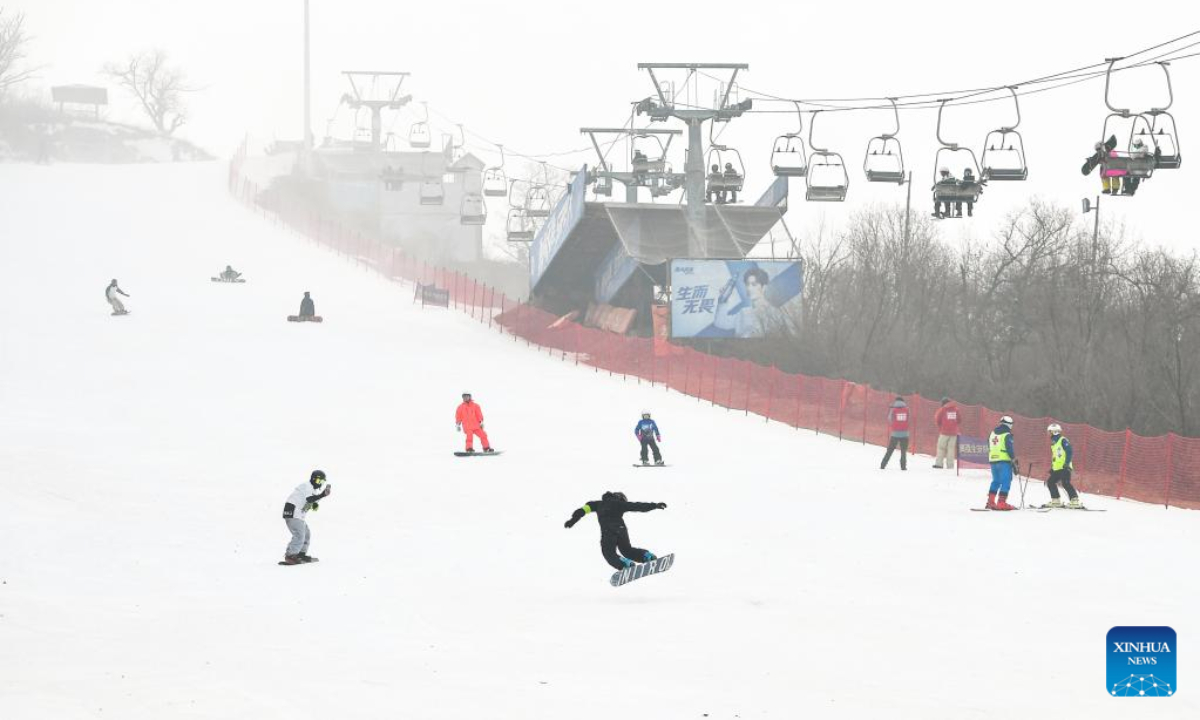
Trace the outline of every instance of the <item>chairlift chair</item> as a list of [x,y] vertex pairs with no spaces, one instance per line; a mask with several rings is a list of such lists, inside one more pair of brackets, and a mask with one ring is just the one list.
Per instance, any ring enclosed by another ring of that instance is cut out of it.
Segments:
[[811,152],[808,162],[808,172],[806,178],[806,200],[818,202],[840,202],[845,200],[848,191],[849,177],[842,157],[839,153],[815,146],[812,136],[816,117],[821,110],[813,113],[809,128],[809,145]]
[[1153,108],[1146,113],[1151,117],[1151,130],[1154,147],[1158,150],[1157,163],[1157,168],[1169,170],[1178,169],[1181,165],[1181,157],[1175,121],[1169,110],[1173,102],[1173,89],[1168,67],[1169,63],[1165,61],[1157,61],[1163,70],[1166,77],[1169,96],[1167,105],[1161,108]]
[[[742,191],[745,177],[744,163],[738,150],[722,145],[710,144],[710,148],[706,156],[706,167],[710,168],[714,165],[718,168],[717,172],[709,171],[707,175],[707,193],[736,193]],[[733,173],[728,175],[725,168],[727,164],[732,166]]]
[[500,165],[485,169],[483,176],[483,195],[490,197],[505,197],[508,193],[508,180],[504,170],[505,161],[503,147],[498,145],[501,155]]
[[531,218],[544,218],[549,216],[552,208],[552,203],[549,189],[544,185],[536,184],[531,186],[526,194],[524,208],[526,215]]
[[894,183],[901,184],[906,180],[906,175],[901,146],[897,137],[900,127],[898,109],[894,98],[889,98],[894,112],[896,129],[891,133],[882,134],[869,140],[863,166],[868,182]]
[[419,203],[422,205],[442,205],[444,201],[444,187],[441,178],[427,178],[422,181],[420,188]]
[[428,111],[427,104],[421,103],[425,108],[425,119],[414,123],[410,126],[408,140],[410,147],[418,149],[422,149],[429,148],[432,143],[432,136],[428,120]]
[[485,224],[487,216],[486,204],[482,195],[477,193],[466,193],[462,199],[460,209],[460,223],[463,225],[476,226]]
[[[646,185],[651,176],[656,175],[660,176],[667,171],[667,163],[666,158],[667,148],[656,135],[643,134],[633,136],[632,148],[631,167],[632,172],[640,178],[639,185]],[[651,148],[652,153],[646,153],[643,149],[651,139],[657,144],[657,148]]]
[[[936,137],[941,146],[936,153],[933,173],[934,183],[932,189],[933,199],[937,208],[943,203],[952,204],[968,203],[973,204],[979,201],[983,191],[984,178],[977,158],[973,150],[944,140],[941,135],[942,113],[949,99],[940,99]],[[961,178],[955,184],[946,184],[940,183],[938,168],[956,166],[949,158],[964,158],[969,158],[971,174],[975,179],[971,181]],[[954,216],[946,215],[938,217],[946,218]]]
[[[1160,165],[1153,152],[1155,137],[1152,131],[1152,120],[1142,113],[1133,114],[1126,110],[1111,113],[1106,117],[1101,137],[1101,143],[1115,134],[1110,124],[1115,120],[1130,120],[1131,122],[1124,149],[1114,149],[1110,152],[1106,152],[1100,163],[1103,170],[1116,170],[1123,171],[1129,176],[1139,179],[1149,179]],[[1142,139],[1148,149],[1147,153],[1138,155],[1133,152],[1133,144],[1136,139]]]
[[1004,126],[989,132],[985,138],[983,151],[980,160],[982,180],[1010,181],[1023,181],[1027,179],[1028,171],[1022,135],[1016,130],[1021,120],[1019,102],[1015,86],[1006,87],[1012,94],[1016,111],[1016,122],[1011,126]]
[[799,118],[799,129],[794,133],[788,133],[780,136],[774,141],[771,158],[771,164],[772,170],[777,177],[805,177],[808,171],[807,152],[802,136],[803,131],[802,113],[798,102],[796,108]]
[[611,177],[600,177],[595,180],[593,187],[593,191],[596,196],[611,197],[613,190],[613,181]]
[[535,224],[532,219],[526,216],[521,208],[510,208],[507,219],[506,226],[506,237],[508,242],[528,242],[533,240],[535,236]]

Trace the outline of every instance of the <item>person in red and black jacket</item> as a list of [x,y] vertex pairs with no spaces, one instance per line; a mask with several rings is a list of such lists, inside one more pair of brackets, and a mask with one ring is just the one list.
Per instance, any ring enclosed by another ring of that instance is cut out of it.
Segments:
[[897,395],[889,408],[887,419],[890,437],[888,446],[879,469],[885,469],[895,449],[899,446],[900,452],[900,463],[902,472],[907,469],[907,454],[909,435],[909,426],[910,414],[909,409],[902,396]]
[[933,467],[937,469],[953,469],[956,458],[957,438],[959,431],[959,410],[956,403],[948,397],[942,397],[941,406],[933,416],[939,432],[937,444],[937,453]]

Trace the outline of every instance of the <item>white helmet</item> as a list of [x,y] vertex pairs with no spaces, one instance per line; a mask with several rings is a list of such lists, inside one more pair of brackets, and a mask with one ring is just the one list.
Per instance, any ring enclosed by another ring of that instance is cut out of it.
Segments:
[[641,414],[643,418],[648,418],[652,415],[651,414],[648,410],[643,410]]
[[1133,141],[1132,146],[1134,148],[1139,148],[1137,149],[1143,148],[1144,144],[1140,137]]
[[939,173],[942,174],[949,174],[949,170],[947,166],[942,166],[940,167],[939,168]]
[[1047,429],[1050,434],[1061,434],[1062,430],[1061,425],[1057,423],[1051,423]]
[[1011,416],[1005,415],[1000,418],[1000,424],[1008,425],[1010,428],[1013,424],[1013,420]]

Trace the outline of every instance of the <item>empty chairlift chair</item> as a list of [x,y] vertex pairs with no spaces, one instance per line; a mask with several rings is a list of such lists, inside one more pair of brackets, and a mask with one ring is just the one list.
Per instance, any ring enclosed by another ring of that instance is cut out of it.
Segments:
[[812,136],[816,118],[820,111],[815,111],[810,122],[809,145],[812,151],[808,163],[808,173],[806,177],[806,200],[820,202],[840,202],[845,200],[848,190],[849,178],[842,156],[838,153],[815,146]]
[[552,208],[552,202],[549,190],[547,186],[540,184],[535,184],[529,188],[525,198],[524,209],[525,215],[530,218],[544,218],[549,216]]
[[427,178],[422,181],[420,188],[420,205],[442,205],[444,201],[444,186],[441,178]]
[[462,198],[460,210],[460,223],[463,225],[485,225],[487,216],[486,205],[483,196],[478,193],[467,193]]
[[1016,129],[1021,119],[1018,96],[1015,91],[1015,86],[1009,86],[1008,89],[1012,94],[1016,111],[1016,122],[1011,126],[1004,126],[992,131],[985,137],[984,148],[980,162],[982,179],[986,181],[1023,181],[1027,179],[1028,173],[1022,136]]
[[425,119],[414,123],[410,126],[408,140],[410,147],[417,149],[425,149],[430,147],[432,142],[432,135],[428,120],[428,110],[426,105],[425,110]]
[[510,208],[507,219],[506,226],[506,237],[508,242],[528,242],[534,240],[536,224],[524,214],[523,208]]
[[799,122],[799,129],[794,133],[788,133],[777,137],[773,145],[771,159],[772,172],[778,177],[805,177],[808,170],[807,151],[802,137],[803,133],[802,113],[798,102],[796,106]]
[[505,161],[503,147],[498,145],[501,155],[500,165],[485,169],[483,176],[483,194],[488,197],[505,197],[508,193],[508,181],[504,169]]
[[902,184],[907,177],[900,143],[897,137],[900,128],[898,110],[894,98],[888,98],[893,108],[896,128],[893,133],[883,134],[873,138],[868,143],[863,168],[868,182],[874,182]]
[[1153,108],[1147,113],[1151,118],[1151,136],[1149,146],[1156,148],[1157,154],[1156,168],[1166,170],[1178,169],[1181,165],[1181,156],[1175,121],[1169,110],[1173,102],[1173,90],[1167,62],[1158,61],[1166,76],[1169,95],[1167,105],[1161,108]]

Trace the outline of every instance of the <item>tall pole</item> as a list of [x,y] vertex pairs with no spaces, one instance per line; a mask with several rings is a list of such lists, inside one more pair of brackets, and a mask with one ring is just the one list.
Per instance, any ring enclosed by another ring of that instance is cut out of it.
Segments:
[[904,236],[905,246],[907,249],[909,243],[910,235],[911,196],[912,180],[912,172],[910,170],[907,176],[907,190],[906,207],[904,231]]
[[312,134],[311,127],[310,77],[309,0],[304,0],[304,51],[303,63],[304,83],[303,94],[304,98],[303,117],[303,134],[301,156],[304,174],[309,174],[311,167]]
[[1095,261],[1095,257],[1098,241],[1099,212],[1100,196],[1097,196],[1095,206],[1094,230],[1093,235],[1093,262]]
[[690,258],[708,258],[708,245],[704,230],[706,228],[705,187],[706,178],[704,165],[702,132],[703,120],[697,119],[688,119],[688,152],[685,170],[686,215],[688,222],[688,249]]

